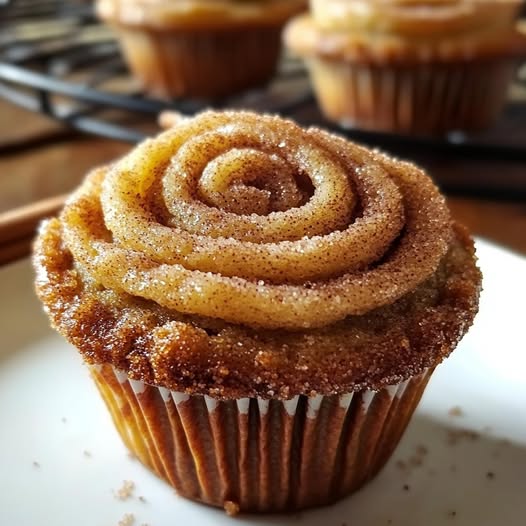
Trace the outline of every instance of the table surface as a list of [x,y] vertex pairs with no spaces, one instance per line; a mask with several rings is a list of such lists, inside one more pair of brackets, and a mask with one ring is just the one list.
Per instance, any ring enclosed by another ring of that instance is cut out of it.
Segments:
[[[110,140],[91,137],[66,129],[44,117],[13,106],[0,100],[0,185],[0,212],[46,197],[62,193],[73,189],[90,168],[108,162],[130,150],[130,145]],[[474,234],[526,255],[526,204],[524,200],[519,201],[447,196],[454,217],[469,227]],[[506,163],[495,167],[496,174],[506,170]],[[440,181],[440,176],[435,170],[432,174]],[[447,165],[448,171],[454,169],[449,161]]]

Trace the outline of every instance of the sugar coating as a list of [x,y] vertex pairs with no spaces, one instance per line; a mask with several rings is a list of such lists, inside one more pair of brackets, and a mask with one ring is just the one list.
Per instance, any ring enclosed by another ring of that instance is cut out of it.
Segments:
[[89,363],[113,363],[133,378],[180,391],[222,396],[271,395],[287,398],[297,394],[326,393],[392,384],[435,364],[448,354],[468,327],[476,310],[481,277],[474,263],[472,242],[462,229],[453,227],[443,198],[427,175],[409,163],[397,161],[317,129],[305,130],[284,119],[242,112],[207,113],[183,121],[159,136],[143,143],[115,165],[93,171],[68,202],[60,217],[45,224],[36,243],[37,290],[56,327],[81,350]]
[[369,32],[378,35],[389,34],[426,39],[431,39],[437,35],[443,38],[469,34],[480,36],[481,29],[490,30],[502,29],[511,26],[511,20],[516,16],[521,0],[474,1],[456,0],[443,1],[415,0],[355,0],[351,2],[344,0],[311,0],[312,15],[317,24],[326,29]]
[[526,38],[516,26],[521,0],[484,1],[466,2],[462,0],[448,2],[419,0],[407,2],[403,0],[364,0],[359,2],[342,0],[311,0],[312,10],[293,19],[284,31],[284,41],[295,53],[305,57],[322,57],[347,63],[384,64],[388,65],[464,61],[469,57],[478,59],[513,56],[521,53]]
[[[147,299],[180,313],[205,316],[258,327],[295,329],[320,327],[394,302],[432,275],[447,250],[451,234],[449,214],[442,197],[427,176],[412,165],[398,163],[315,129],[306,131],[287,121],[245,113],[207,113],[182,123],[153,140],[146,141],[113,167],[96,171],[71,199],[61,216],[65,240],[76,261],[102,286]],[[244,165],[257,159],[255,178],[288,182],[263,190],[283,207],[286,196],[293,196],[289,209],[246,214],[246,199],[251,187],[242,184],[250,170]],[[291,187],[295,175],[309,178],[313,189],[310,198],[300,207]],[[230,203],[226,208],[245,212],[241,214],[208,205],[200,196],[219,194]],[[283,178],[273,174],[285,164]]]

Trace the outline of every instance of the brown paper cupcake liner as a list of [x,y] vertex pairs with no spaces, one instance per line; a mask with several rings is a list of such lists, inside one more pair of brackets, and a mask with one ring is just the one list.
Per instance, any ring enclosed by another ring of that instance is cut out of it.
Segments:
[[157,31],[153,29],[139,28],[116,25],[115,28],[120,39],[125,57],[131,69],[147,91],[161,97],[170,98],[181,96],[204,97],[218,97],[263,84],[272,78],[275,72],[281,48],[281,26],[206,31],[190,30]]
[[92,375],[111,414],[116,427],[127,447],[150,469],[173,486],[181,496],[216,506],[225,506],[226,511],[289,511],[331,503],[357,490],[383,467],[398,443],[432,373],[432,368],[400,384],[387,387],[377,392],[367,390],[341,395],[307,397],[298,396],[286,401],[249,398],[234,400],[217,400],[208,396],[182,394],[136,381],[109,365],[90,366]]
[[312,58],[307,61],[316,95],[323,112],[330,119],[342,125],[382,131],[433,134],[456,130],[474,130],[486,128],[496,120],[506,100],[507,90],[516,68],[516,59],[507,57],[498,59],[449,63],[426,63],[407,65],[367,64]]

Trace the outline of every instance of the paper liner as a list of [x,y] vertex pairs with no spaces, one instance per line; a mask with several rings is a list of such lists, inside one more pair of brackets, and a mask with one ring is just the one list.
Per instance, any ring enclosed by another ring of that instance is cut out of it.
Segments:
[[431,370],[397,385],[374,392],[369,390],[338,396],[298,396],[286,401],[251,398],[222,401],[206,396],[181,394],[128,379],[126,374],[105,365],[91,367],[92,375],[110,411],[117,429],[127,447],[150,469],[173,486],[181,496],[217,506],[239,506],[239,510],[264,512],[296,510],[330,503],[355,491],[378,472],[389,458],[399,441],[430,377]]
[[142,83],[146,90],[159,96],[169,98],[181,96],[204,97],[215,97],[224,96],[251,87],[263,84],[274,75],[281,48],[280,36],[282,27],[257,27],[216,31],[159,31],[138,27],[128,27],[117,25],[115,29],[120,39],[125,57],[132,71]]
[[507,90],[516,68],[516,59],[504,57],[498,59],[479,61],[461,61],[449,63],[426,63],[395,66],[334,61],[312,58],[307,61],[316,95],[323,112],[330,119],[344,125],[383,131],[432,134],[455,130],[470,130],[483,129],[496,120],[506,100]]

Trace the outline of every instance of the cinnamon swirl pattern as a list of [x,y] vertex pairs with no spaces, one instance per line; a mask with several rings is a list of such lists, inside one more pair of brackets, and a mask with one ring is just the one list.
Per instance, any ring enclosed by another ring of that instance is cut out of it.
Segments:
[[415,166],[391,159],[314,128],[305,130],[281,118],[240,112],[208,112],[191,119],[177,117],[174,127],[140,145],[114,165],[92,172],[57,217],[43,224],[35,245],[36,290],[55,328],[80,350],[124,443],[142,463],[173,486],[181,496],[225,508],[228,513],[288,511],[327,504],[357,490],[380,470],[398,443],[435,367],[451,352],[470,325],[477,310],[480,281],[472,242],[465,230],[451,222],[444,200],[428,177]]
[[68,203],[61,217],[64,239],[79,267],[99,286],[149,300],[178,313],[220,319],[227,322],[271,329],[305,329],[326,326],[352,315],[360,315],[398,300],[434,274],[452,239],[450,220],[444,201],[428,177],[412,165],[394,161],[316,129],[305,130],[280,118],[243,113],[207,113],[184,121],[156,138],[148,140],[112,167],[94,172]]

